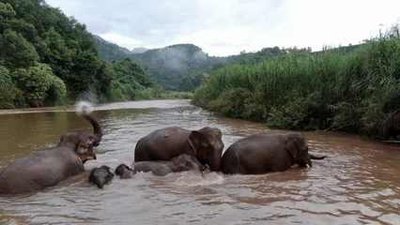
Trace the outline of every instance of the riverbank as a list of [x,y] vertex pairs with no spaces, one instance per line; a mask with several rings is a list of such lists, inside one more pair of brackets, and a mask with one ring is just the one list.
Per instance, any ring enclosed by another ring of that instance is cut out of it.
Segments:
[[222,68],[214,72],[201,88],[196,91],[193,102],[194,104],[229,117],[240,118],[263,122],[270,127],[297,130],[324,130],[341,131],[378,137],[383,123],[390,113],[400,108],[400,38],[398,28],[394,28],[390,33],[381,36],[355,48],[349,49],[345,48],[331,49],[316,53],[296,54],[289,54],[254,65],[233,65]]
[[[116,110],[121,109],[148,109],[157,107],[158,108],[164,108],[164,109],[173,107],[178,104],[186,103],[186,106],[190,106],[190,99],[157,99],[155,100],[148,100],[126,101],[109,103],[99,104],[94,107],[94,111]],[[0,110],[0,115],[25,114],[37,113],[58,112],[76,112],[75,105],[68,105],[66,106],[49,107],[35,108],[8,109]]]
[[[119,98],[115,99],[111,101],[100,102],[99,104],[106,104],[124,102],[136,101],[155,100],[160,100],[183,99],[190,99],[193,97],[193,93],[191,92],[167,91],[160,88],[148,88],[137,92],[137,93],[134,99],[126,98],[119,99]],[[77,102],[71,101],[64,101],[55,106],[42,107],[18,108],[6,107],[0,108],[0,114],[6,114],[10,113],[11,114],[18,111],[25,112],[35,112],[52,111],[56,110],[57,111],[72,111],[73,105]],[[98,99],[90,93],[82,96],[86,96],[77,101],[83,101],[98,102],[94,99]]]

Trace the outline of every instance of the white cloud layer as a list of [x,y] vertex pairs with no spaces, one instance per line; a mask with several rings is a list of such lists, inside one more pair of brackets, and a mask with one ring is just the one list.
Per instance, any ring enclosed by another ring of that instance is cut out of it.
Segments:
[[112,1],[98,0],[46,0],[50,5],[61,8],[68,16],[73,16],[79,21],[87,25],[89,31],[99,35],[109,41],[130,49],[138,47],[155,48],[180,43],[192,43],[198,46],[211,55],[224,55],[237,54],[241,51],[257,51],[264,47],[278,46],[283,47],[312,47],[315,51],[325,46],[333,46],[355,44],[378,34],[379,28],[384,30],[393,25],[400,22],[400,0],[394,0],[228,0],[116,0]]

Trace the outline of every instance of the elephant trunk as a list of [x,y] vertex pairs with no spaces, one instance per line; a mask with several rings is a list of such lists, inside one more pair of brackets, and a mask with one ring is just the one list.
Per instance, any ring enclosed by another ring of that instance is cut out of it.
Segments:
[[210,170],[213,171],[219,171],[220,169],[220,162],[212,162],[214,163],[210,163],[210,164],[209,167],[210,165]]
[[211,171],[220,171],[221,157],[219,154],[218,156],[214,156],[211,160],[207,160],[209,161],[209,166]]
[[83,115],[83,116],[86,120],[90,122],[93,128],[94,135],[96,136],[96,139],[93,144],[94,146],[98,146],[100,142],[102,139],[103,133],[101,128],[99,124],[96,119],[89,115]]

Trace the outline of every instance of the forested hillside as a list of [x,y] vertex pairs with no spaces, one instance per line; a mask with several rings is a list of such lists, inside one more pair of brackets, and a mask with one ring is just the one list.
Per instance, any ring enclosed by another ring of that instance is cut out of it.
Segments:
[[194,76],[196,71],[203,72],[210,70],[217,62],[212,60],[197,46],[190,44],[180,44],[158,49],[152,49],[140,54],[132,54],[130,57],[138,62],[146,68],[152,78],[166,89],[171,90],[183,90],[179,88],[183,79]]
[[129,60],[117,62],[113,65],[102,60],[98,55],[92,35],[86,31],[86,27],[72,18],[68,18],[59,10],[49,6],[42,0],[1,0],[0,6],[0,108],[25,107],[29,106],[34,107],[60,104],[76,100],[81,94],[89,92],[95,95],[99,101],[126,99],[134,99],[135,93],[152,85],[141,67]]
[[100,37],[93,34],[93,38],[95,42],[96,47],[101,58],[109,62],[115,61],[127,58],[132,54],[130,50],[127,49],[106,41]]

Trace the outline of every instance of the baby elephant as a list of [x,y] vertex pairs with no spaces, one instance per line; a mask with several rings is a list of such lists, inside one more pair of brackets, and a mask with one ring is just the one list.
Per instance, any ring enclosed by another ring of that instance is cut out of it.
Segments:
[[155,175],[160,176],[164,176],[172,172],[179,172],[191,170],[204,171],[205,169],[203,165],[193,156],[187,154],[183,154],[178,156],[171,159],[171,161],[141,161],[133,163],[133,170],[124,164],[119,165],[116,169],[115,173],[122,179],[129,178],[134,174],[138,172],[151,172]]
[[92,170],[89,177],[89,182],[94,184],[97,185],[98,188],[102,189],[104,185],[109,184],[113,178],[114,176],[114,174],[113,174],[108,166],[103,165],[102,167],[92,169]]
[[120,164],[115,170],[115,174],[121,178],[119,179],[128,179],[132,177],[136,172],[132,169],[126,165],[124,164]]

